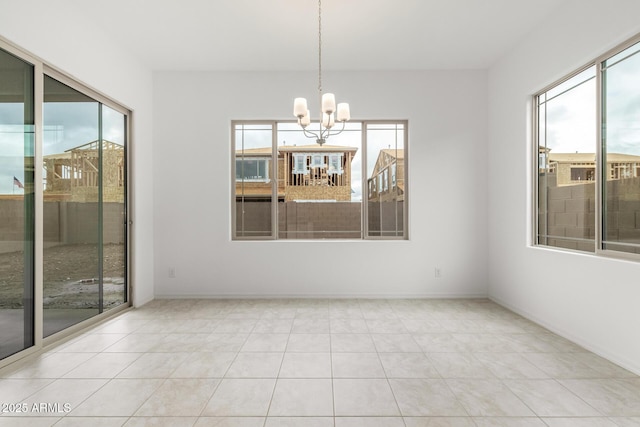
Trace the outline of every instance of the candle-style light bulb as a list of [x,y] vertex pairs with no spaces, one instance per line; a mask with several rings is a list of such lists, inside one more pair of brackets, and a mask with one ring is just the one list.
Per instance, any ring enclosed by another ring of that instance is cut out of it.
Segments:
[[298,118],[302,118],[308,110],[307,107],[307,100],[304,98],[295,98],[294,101],[294,116]]
[[308,110],[306,110],[306,112],[304,116],[300,119],[300,124],[303,128],[309,125],[311,121],[310,120],[310,111]]
[[336,107],[335,96],[333,93],[326,93],[322,95],[322,112],[328,114],[330,114],[336,111]]
[[349,104],[347,103],[341,103],[337,105],[337,120],[338,122],[342,122],[349,121],[350,119],[350,113]]

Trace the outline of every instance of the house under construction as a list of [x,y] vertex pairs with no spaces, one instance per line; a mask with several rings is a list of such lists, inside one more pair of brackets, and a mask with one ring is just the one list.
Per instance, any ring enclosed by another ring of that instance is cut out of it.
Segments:
[[[103,202],[124,202],[125,164],[124,146],[103,139],[101,143],[97,140],[68,150],[62,153],[47,155],[43,158],[45,179],[44,200],[56,200],[80,202],[93,202],[98,200],[99,179],[102,179],[103,187],[102,196]],[[99,167],[100,153],[102,157],[102,168]],[[101,168],[103,172],[101,178],[98,174]]]
[[[306,145],[304,146],[280,146],[277,150],[277,191],[279,200],[290,201],[328,200],[339,201],[351,201],[351,164],[357,151],[356,147],[323,145]],[[240,150],[236,151],[235,163],[236,183],[236,195],[246,197],[271,197],[271,166],[272,151],[271,147]]]

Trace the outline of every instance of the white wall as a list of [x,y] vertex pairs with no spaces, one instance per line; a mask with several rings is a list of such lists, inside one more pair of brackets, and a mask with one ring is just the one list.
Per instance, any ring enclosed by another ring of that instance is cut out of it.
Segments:
[[[315,72],[156,72],[154,80],[154,150],[155,272],[156,296],[450,296],[482,296],[487,294],[486,209],[486,71],[428,71],[424,72],[326,72],[322,81],[325,91],[334,91],[339,99],[350,102],[354,119],[409,119],[410,159],[410,241],[390,242],[356,241],[297,241],[235,242],[230,240],[231,175],[230,120],[235,119],[291,119],[293,98],[300,95],[314,100],[317,84]],[[435,266],[442,268],[443,278],[434,279]],[[176,278],[168,278],[169,267],[175,267]]]
[[133,269],[133,301],[137,306],[153,299],[153,221],[152,162],[153,158],[152,131],[152,75],[134,56],[130,55],[120,46],[115,45],[109,35],[99,30],[86,19],[74,12],[72,1],[46,2],[34,0],[16,1],[2,1],[0,16],[0,35],[16,46],[39,57],[47,63],[73,76],[79,81],[112,98],[133,110],[133,142],[130,147],[133,160],[133,232],[135,265]]
[[530,247],[531,166],[530,95],[576,69],[640,31],[640,2],[632,0],[591,1],[575,0],[547,20],[512,52],[492,67],[489,72],[489,234],[490,238],[489,291],[491,298],[539,322],[553,330],[640,374],[640,309],[640,264],[566,252]]

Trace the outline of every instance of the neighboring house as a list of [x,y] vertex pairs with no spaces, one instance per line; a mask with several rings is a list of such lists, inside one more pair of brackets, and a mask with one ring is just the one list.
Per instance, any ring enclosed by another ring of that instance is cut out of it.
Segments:
[[[556,176],[558,186],[572,185],[591,182],[595,181],[596,171],[595,153],[552,153],[550,149],[545,149],[541,147],[539,151],[540,155],[540,173],[546,173]],[[608,181],[640,177],[640,156],[626,154],[608,153],[606,160],[607,168],[606,175]]]
[[125,162],[124,146],[106,140],[102,140],[102,154],[103,172],[101,179],[98,175],[99,165],[99,142],[96,140],[58,154],[43,155],[45,185],[44,194],[45,200],[65,200],[79,202],[93,202],[98,200],[98,180],[102,179],[103,185],[102,197],[104,202],[124,202]]
[[[355,147],[323,145],[306,145],[304,146],[279,146],[277,150],[277,191],[279,200],[290,201],[326,200],[341,201],[351,201],[351,164],[357,151]],[[270,198],[272,190],[271,164],[272,154],[271,147],[240,150],[236,151],[235,171],[236,177],[236,196],[259,198]]]
[[404,149],[383,149],[380,152],[372,172],[368,180],[368,201],[373,202],[404,201]]

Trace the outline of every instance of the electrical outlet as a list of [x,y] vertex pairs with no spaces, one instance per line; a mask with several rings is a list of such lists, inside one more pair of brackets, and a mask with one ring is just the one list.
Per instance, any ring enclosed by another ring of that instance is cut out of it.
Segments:
[[434,270],[434,274],[435,278],[441,278],[442,276],[442,272],[440,268],[438,267],[437,266]]
[[176,276],[175,268],[173,267],[169,267],[168,272],[168,277],[171,278],[175,278]]

